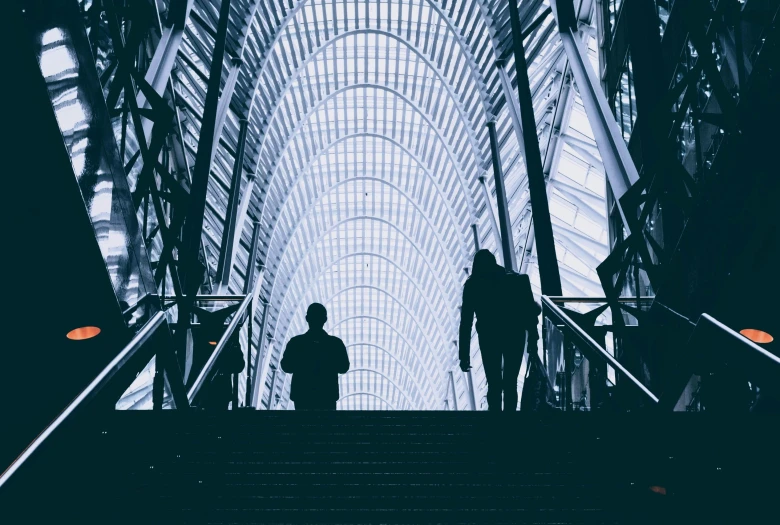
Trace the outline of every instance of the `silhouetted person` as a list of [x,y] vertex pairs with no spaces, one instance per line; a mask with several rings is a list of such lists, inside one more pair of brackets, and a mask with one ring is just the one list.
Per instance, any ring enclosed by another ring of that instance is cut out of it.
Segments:
[[290,398],[295,404],[295,409],[326,409],[335,410],[339,395],[338,375],[349,371],[350,364],[345,345],[340,338],[328,335],[323,328],[327,318],[327,310],[322,304],[314,303],[308,307],[306,318],[310,329],[304,334],[292,338],[287,344],[281,363],[282,370],[293,375]]
[[541,309],[533,298],[529,276],[504,269],[489,250],[479,250],[475,255],[471,275],[464,285],[459,338],[459,354],[461,370],[466,371],[470,368],[470,346],[472,325],[475,313],[477,320],[476,326],[488,388],[487,398],[489,411],[501,411],[502,391],[504,396],[504,411],[516,411],[518,401],[517,382],[527,335],[529,348],[535,348],[538,339],[537,324]]

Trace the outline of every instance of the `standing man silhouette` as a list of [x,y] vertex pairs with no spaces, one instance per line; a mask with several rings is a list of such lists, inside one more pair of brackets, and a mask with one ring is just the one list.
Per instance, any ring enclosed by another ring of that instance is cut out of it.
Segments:
[[516,411],[518,399],[517,382],[527,335],[528,348],[534,348],[538,339],[537,323],[541,308],[534,300],[528,275],[507,270],[498,264],[492,252],[482,249],[475,254],[471,275],[464,285],[459,335],[459,356],[461,369],[465,372],[470,368],[470,346],[472,325],[475,314],[477,319],[476,326],[488,388],[487,398],[489,411],[501,411],[502,391],[505,412]]
[[323,328],[327,318],[327,310],[322,304],[312,303],[307,310],[306,318],[310,329],[304,334],[293,337],[287,344],[281,363],[282,371],[293,375],[290,398],[295,404],[295,409],[335,410],[339,395],[338,374],[344,374],[349,370],[350,364],[345,345],[340,338],[328,335]]

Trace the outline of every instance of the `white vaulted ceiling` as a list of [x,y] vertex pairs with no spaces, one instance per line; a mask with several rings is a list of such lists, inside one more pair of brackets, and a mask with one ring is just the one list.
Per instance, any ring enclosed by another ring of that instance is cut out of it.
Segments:
[[[242,197],[247,209],[230,288],[238,294],[243,286],[254,219],[261,224],[259,263],[265,266],[261,295],[270,305],[266,332],[274,338],[261,379],[263,407],[289,408],[289,380],[280,373],[271,389],[270,366],[276,366],[287,339],[306,330],[304,314],[310,302],[322,302],[329,309],[328,331],[346,342],[353,370],[341,377],[341,409],[443,409],[449,371],[456,365],[457,327],[462,286],[475,249],[470,225],[476,224],[481,246],[497,252],[496,233],[490,229],[495,202],[487,123],[496,120],[516,252],[538,292],[538,274],[529,237],[530,211],[524,163],[506,103],[518,94],[503,92],[496,63],[501,58],[512,83],[515,78],[507,4],[504,0],[232,0],[227,53],[241,62],[226,60],[224,79],[234,66],[240,70],[210,178],[204,242],[212,271],[216,267],[241,117],[249,120]],[[576,88],[568,90],[566,60],[546,0],[521,0],[519,7],[524,28],[542,15],[546,18],[524,39],[542,159],[549,158],[548,193],[565,295],[600,294],[595,267],[608,254],[604,174]],[[182,102],[185,138],[194,163],[220,0],[195,0],[179,55],[174,86]],[[474,359],[479,402],[485,386],[480,360]],[[465,383],[458,371],[456,389],[465,405]],[[487,203],[478,181],[485,176],[492,202]],[[587,42],[595,61],[595,38]],[[555,127],[556,107],[563,118]]]

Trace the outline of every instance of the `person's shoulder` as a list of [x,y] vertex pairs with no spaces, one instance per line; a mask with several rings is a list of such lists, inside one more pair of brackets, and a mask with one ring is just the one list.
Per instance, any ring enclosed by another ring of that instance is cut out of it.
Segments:
[[301,334],[291,337],[288,342],[288,345],[295,344],[305,340],[306,336],[305,332],[304,334]]
[[528,274],[518,272],[511,270],[506,270],[506,277],[511,280],[519,282],[526,281],[530,281]]
[[337,336],[332,335],[328,334],[329,340],[332,342],[330,343],[344,345],[343,340]]

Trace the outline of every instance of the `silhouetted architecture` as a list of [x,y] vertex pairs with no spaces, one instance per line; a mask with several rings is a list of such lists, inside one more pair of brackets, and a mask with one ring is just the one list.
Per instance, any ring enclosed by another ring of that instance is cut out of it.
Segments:
[[465,523],[764,523],[776,498],[777,418],[762,416],[780,412],[780,180],[777,167],[780,68],[779,0],[14,0],[4,3],[6,94],[5,116],[5,344],[0,360],[0,525],[51,523]]
[[470,366],[470,344],[473,319],[476,314],[476,325],[488,389],[487,397],[489,409],[501,411],[502,391],[504,395],[504,411],[515,411],[517,406],[517,380],[521,365],[526,338],[531,346],[538,340],[537,322],[542,309],[534,300],[528,276],[507,270],[496,262],[495,256],[489,250],[480,250],[475,254],[471,276],[464,285],[459,338],[459,356],[461,369],[466,372]]
[[307,310],[306,318],[310,329],[304,334],[292,338],[287,345],[281,363],[282,370],[289,374],[293,374],[290,399],[295,403],[296,409],[335,409],[339,397],[338,374],[346,373],[350,366],[349,358],[343,342],[340,338],[329,335],[322,329],[327,319],[327,309],[319,303],[312,303]]

